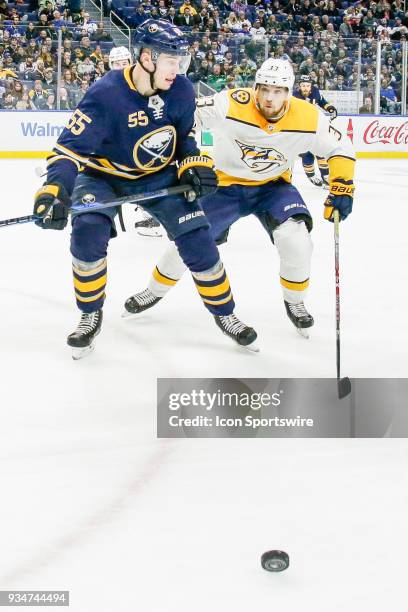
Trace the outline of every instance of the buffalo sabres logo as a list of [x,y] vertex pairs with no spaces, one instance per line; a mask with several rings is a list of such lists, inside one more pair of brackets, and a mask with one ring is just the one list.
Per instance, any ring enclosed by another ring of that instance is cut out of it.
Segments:
[[161,169],[167,165],[172,159],[174,154],[176,143],[176,132],[174,126],[166,126],[146,134],[137,141],[134,147],[133,156],[136,166],[143,171],[156,171]]
[[276,168],[283,165],[286,161],[285,157],[280,152],[273,148],[269,148],[246,144],[236,140],[237,145],[240,147],[242,154],[241,160],[253,171],[259,173],[265,172]]
[[154,33],[158,31],[158,25],[156,24],[152,24],[148,26],[148,30],[150,33]]

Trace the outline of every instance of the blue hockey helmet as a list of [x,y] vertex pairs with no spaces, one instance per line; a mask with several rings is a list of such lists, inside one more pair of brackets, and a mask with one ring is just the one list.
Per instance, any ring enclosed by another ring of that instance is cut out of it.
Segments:
[[312,79],[310,75],[301,75],[301,76],[299,80],[299,84],[305,83],[310,84],[312,84]]
[[191,55],[189,51],[189,43],[180,29],[164,19],[147,19],[136,29],[134,41],[135,49],[135,56],[138,60],[142,49],[150,49],[152,54],[152,60],[155,65],[158,58],[161,53],[178,57],[180,61],[180,73],[185,74],[189,66],[191,59]]

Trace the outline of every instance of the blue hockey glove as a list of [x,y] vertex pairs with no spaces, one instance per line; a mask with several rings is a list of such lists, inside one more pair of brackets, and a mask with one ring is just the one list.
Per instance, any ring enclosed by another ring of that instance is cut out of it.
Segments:
[[52,229],[61,230],[66,227],[68,220],[68,215],[71,202],[70,198],[65,188],[62,184],[56,183],[54,184],[46,184],[39,189],[35,195],[33,214],[41,218],[34,223],[43,229]]
[[185,183],[191,185],[198,198],[212,194],[216,191],[218,184],[217,176],[214,170],[213,160],[209,156],[200,155],[185,158],[180,164],[178,172],[178,177],[181,183]]

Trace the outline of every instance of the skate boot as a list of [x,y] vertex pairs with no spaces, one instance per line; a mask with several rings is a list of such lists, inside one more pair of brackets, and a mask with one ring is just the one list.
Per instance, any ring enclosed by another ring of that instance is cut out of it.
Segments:
[[151,237],[162,237],[162,230],[160,224],[151,216],[147,213],[143,211],[143,218],[135,223],[135,227],[139,235]]
[[329,190],[330,187],[329,182],[328,182],[326,177],[322,177],[322,185],[323,189],[325,189]]
[[322,179],[316,175],[310,175],[312,176],[307,175],[308,177],[308,178],[312,184],[318,187],[322,187],[323,185]]
[[78,360],[84,357],[93,350],[93,342],[96,336],[100,333],[103,316],[102,310],[98,310],[91,313],[82,313],[80,321],[75,331],[68,336],[67,343],[72,349],[72,357],[74,360]]
[[302,301],[296,304],[290,303],[285,300],[284,302],[286,309],[287,314],[289,318],[292,322],[297,330],[299,334],[306,338],[309,338],[309,335],[306,328],[312,327],[314,323],[313,317],[308,313]]
[[122,316],[125,318],[135,314],[138,314],[150,308],[159,302],[162,298],[154,295],[148,288],[128,298],[125,303],[125,310]]
[[242,322],[233,314],[225,316],[214,315],[214,318],[217,325],[223,332],[241,346],[253,352],[259,352],[259,348],[254,344],[257,337],[257,333],[253,328],[249,327]]

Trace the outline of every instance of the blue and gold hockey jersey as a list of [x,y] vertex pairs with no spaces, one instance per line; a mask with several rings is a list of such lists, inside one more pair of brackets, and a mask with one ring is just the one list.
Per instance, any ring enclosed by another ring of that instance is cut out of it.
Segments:
[[165,171],[169,165],[188,156],[200,154],[193,133],[195,102],[195,94],[191,83],[185,76],[177,76],[169,91],[161,91],[149,97],[139,94],[132,80],[132,66],[122,71],[112,71],[92,85],[75,111],[60,136],[47,162],[48,170],[47,183],[61,182],[71,194],[78,171],[90,169],[94,172],[101,172],[104,177],[114,176],[132,180],[158,172]]
[[317,105],[325,110],[330,104],[321,94],[319,90],[316,86],[312,84],[311,89],[309,96],[305,97],[302,93],[299,88],[294,90],[292,95],[297,98],[301,99],[313,104]]

